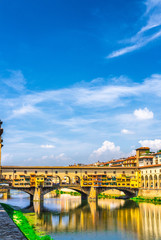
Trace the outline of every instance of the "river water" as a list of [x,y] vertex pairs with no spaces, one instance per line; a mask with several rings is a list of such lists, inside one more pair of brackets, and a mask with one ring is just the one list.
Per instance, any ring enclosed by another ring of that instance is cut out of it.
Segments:
[[100,199],[97,204],[93,202],[85,205],[81,205],[80,197],[76,197],[67,195],[63,195],[59,198],[46,198],[43,205],[41,205],[36,202],[30,207],[30,202],[27,194],[19,192],[15,194],[12,194],[10,199],[6,200],[0,199],[0,202],[4,202],[11,205],[20,207],[29,221],[41,235],[48,234],[56,240],[108,240],[106,239],[115,240],[161,240],[161,205],[156,205],[149,203],[137,203],[131,200]]

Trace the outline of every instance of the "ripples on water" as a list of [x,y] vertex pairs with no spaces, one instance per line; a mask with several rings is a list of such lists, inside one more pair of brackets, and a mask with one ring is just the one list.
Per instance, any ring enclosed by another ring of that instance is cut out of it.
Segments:
[[42,234],[49,234],[56,240],[95,240],[93,239],[106,240],[108,239],[113,240],[154,240],[161,240],[161,205],[156,205],[148,203],[136,203],[130,200],[115,200],[109,199],[103,200],[99,200],[97,206],[95,202],[85,205],[81,205],[80,197],[71,197],[62,195],[62,198],[49,198],[44,200],[43,206],[35,202],[34,205],[30,206],[30,202],[27,194],[21,193],[16,193],[11,199],[5,200],[0,199],[0,202],[5,202],[14,206],[17,206],[23,209],[25,215],[31,224],[33,224],[37,231]]

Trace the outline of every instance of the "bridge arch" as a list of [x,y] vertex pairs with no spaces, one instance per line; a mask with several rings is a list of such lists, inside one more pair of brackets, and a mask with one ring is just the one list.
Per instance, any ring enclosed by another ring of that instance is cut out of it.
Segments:
[[116,187],[112,187],[110,188],[106,189],[108,188],[98,189],[98,194],[102,193],[106,191],[114,189],[124,193],[127,197],[133,197],[137,195],[137,190],[133,189],[120,188]]

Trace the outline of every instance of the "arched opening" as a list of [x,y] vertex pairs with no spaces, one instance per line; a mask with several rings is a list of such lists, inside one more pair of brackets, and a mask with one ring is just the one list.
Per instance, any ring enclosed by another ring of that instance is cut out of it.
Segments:
[[150,175],[149,180],[149,187],[152,188],[153,188],[153,179],[152,175]]
[[158,187],[157,176],[156,174],[154,177],[154,188],[157,188]]
[[113,188],[109,189],[111,188],[99,191],[99,194],[101,194],[101,198],[106,198],[106,195],[108,198],[108,195],[112,195],[116,197],[117,198],[125,198],[125,196],[129,198],[130,197],[134,197],[135,193],[136,192],[133,192],[127,189],[128,190],[123,190],[119,188],[111,187]]
[[75,185],[75,184],[80,185],[80,177],[79,176],[75,176],[71,179],[71,183]]
[[68,184],[70,184],[70,177],[69,176],[65,176],[62,178],[62,182],[61,183],[65,185]]
[[54,176],[52,180],[53,184],[56,184],[57,185],[61,183],[61,180],[59,176]]
[[159,188],[161,188],[161,175],[159,175]]
[[141,179],[141,185],[144,189],[144,176],[142,176]]
[[145,187],[148,188],[149,187],[148,180],[148,176],[145,176]]

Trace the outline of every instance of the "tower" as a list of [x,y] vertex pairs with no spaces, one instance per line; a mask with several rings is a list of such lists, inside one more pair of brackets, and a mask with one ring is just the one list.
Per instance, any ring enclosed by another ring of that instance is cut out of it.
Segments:
[[139,147],[141,148],[137,148],[136,151],[136,165],[138,168],[139,164],[139,159],[141,155],[146,153],[149,152],[150,148],[148,147]]

